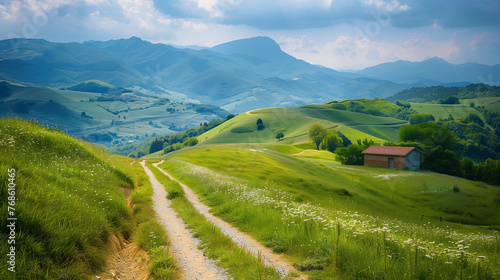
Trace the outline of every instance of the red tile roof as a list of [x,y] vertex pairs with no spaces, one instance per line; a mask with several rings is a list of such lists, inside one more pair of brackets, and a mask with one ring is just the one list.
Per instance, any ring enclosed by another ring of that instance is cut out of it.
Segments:
[[415,149],[417,148],[413,147],[406,147],[386,146],[370,146],[370,147],[361,153],[366,154],[382,155],[395,156],[405,156]]

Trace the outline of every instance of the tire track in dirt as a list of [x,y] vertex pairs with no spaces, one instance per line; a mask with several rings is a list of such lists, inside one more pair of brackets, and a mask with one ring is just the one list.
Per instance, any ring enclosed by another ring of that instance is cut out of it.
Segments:
[[[275,253],[270,249],[261,244],[248,234],[242,232],[228,223],[210,213],[210,208],[200,201],[198,198],[190,188],[178,180],[173,177],[162,169],[157,166],[165,161],[162,161],[153,165],[172,180],[178,182],[184,190],[186,197],[198,211],[210,221],[220,228],[223,233],[230,238],[239,246],[245,248],[246,251],[261,259],[264,263],[265,266],[274,267],[281,276],[286,278],[290,277],[291,272],[298,274],[298,271],[287,261],[283,259],[281,255]],[[307,275],[302,275],[295,279],[308,279]]]
[[198,247],[200,241],[193,237],[192,233],[188,230],[182,220],[170,206],[171,202],[166,197],[167,193],[163,185],[156,179],[151,171],[145,165],[145,161],[140,162],[148,176],[149,176],[154,193],[153,198],[153,207],[157,214],[162,225],[166,228],[168,237],[171,244],[169,251],[176,261],[183,279],[227,279],[229,278],[223,269],[217,267],[214,261],[204,256],[204,254]]

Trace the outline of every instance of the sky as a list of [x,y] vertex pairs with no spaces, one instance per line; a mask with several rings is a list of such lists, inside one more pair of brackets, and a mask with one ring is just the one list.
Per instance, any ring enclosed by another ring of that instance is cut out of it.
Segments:
[[15,38],[39,38],[57,42],[81,42],[89,40],[109,40],[136,36],[151,42],[187,46],[193,45],[208,47],[234,40],[259,36],[267,36],[275,40],[285,52],[305,61],[339,70],[356,70],[382,63],[400,60],[420,61],[437,56],[455,64],[473,62],[489,65],[500,64],[500,0],[282,0],[42,0],[0,0],[0,39]]

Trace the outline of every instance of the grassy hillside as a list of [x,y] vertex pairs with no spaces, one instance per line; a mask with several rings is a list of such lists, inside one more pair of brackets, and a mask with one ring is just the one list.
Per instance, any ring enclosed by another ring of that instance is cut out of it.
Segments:
[[328,152],[308,150],[299,152],[293,146],[265,144],[219,145],[205,145],[186,149],[163,156],[167,161],[161,166],[192,187],[213,209],[214,213],[252,235],[277,252],[284,252],[300,270],[310,270],[314,279],[387,278],[391,279],[412,278],[452,279],[462,277],[478,278],[478,273],[487,278],[494,276],[500,258],[498,238],[491,229],[500,229],[500,189],[484,184],[424,171],[391,170],[378,168],[343,166],[334,160],[334,155]]
[[[104,267],[104,247],[115,236],[123,235],[126,239],[131,233],[134,225],[121,188],[133,188],[133,181],[126,174],[130,171],[130,160],[109,155],[100,148],[69,137],[62,133],[30,122],[11,119],[0,119],[0,167],[0,179],[1,185],[0,196],[1,234],[5,237],[13,235],[7,226],[11,222],[8,218],[15,218],[15,243],[9,244],[4,240],[0,246],[5,255],[15,246],[15,274],[7,270],[9,266],[4,257],[1,265],[0,274],[2,279],[86,279]],[[7,205],[11,198],[15,197],[15,204]],[[15,209],[7,209],[9,205]]]
[[[314,106],[312,105],[293,108],[271,108],[255,110],[241,114],[219,126],[198,137],[199,141],[205,144],[230,143],[278,143],[275,137],[278,131],[283,132],[285,136],[283,140],[279,141],[280,144],[297,145],[309,142],[308,135],[308,130],[311,125],[319,123],[329,129],[334,129],[343,133],[352,141],[359,139],[369,138],[379,143],[386,141],[396,141],[399,127],[406,124],[408,122],[396,119],[334,109],[322,105]],[[261,118],[266,128],[261,131],[257,130],[256,121]]]

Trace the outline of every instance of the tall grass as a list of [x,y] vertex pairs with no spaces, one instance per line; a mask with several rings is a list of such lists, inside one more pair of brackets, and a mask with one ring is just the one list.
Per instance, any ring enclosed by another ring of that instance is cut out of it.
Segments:
[[359,279],[488,279],[496,276],[499,265],[495,237],[492,235],[448,228],[437,227],[430,223],[411,223],[399,220],[374,216],[348,211],[336,211],[303,201],[299,202],[280,185],[272,182],[252,181],[221,174],[200,166],[178,160],[171,160],[161,166],[186,183],[212,207],[213,213],[253,236],[275,251],[284,253],[292,259],[298,269],[311,271],[311,277],[319,279]]
[[149,164],[148,166],[160,183],[165,186],[167,193],[175,192],[177,195],[171,199],[172,203],[172,207],[179,215],[183,221],[187,224],[188,228],[192,229],[196,238],[200,239],[202,248],[208,257],[218,261],[217,265],[228,269],[229,274],[235,279],[280,279],[279,275],[273,268],[265,267],[261,261],[245,251],[244,249],[238,246],[218,228],[197,211],[194,207],[185,197],[181,186],[176,182],[171,180],[156,168]]
[[[104,268],[104,247],[110,235],[122,235],[126,238],[131,235],[133,228],[132,217],[120,187],[132,188],[132,180],[114,164],[123,165],[118,158],[102,156],[102,150],[95,147],[86,145],[57,131],[29,122],[12,119],[0,119],[0,209],[0,229],[2,236],[7,236],[7,169],[16,168],[16,245],[16,274],[7,271],[6,261],[0,263],[0,279],[85,279]],[[7,242],[1,242],[0,247],[2,252],[7,252]]]

